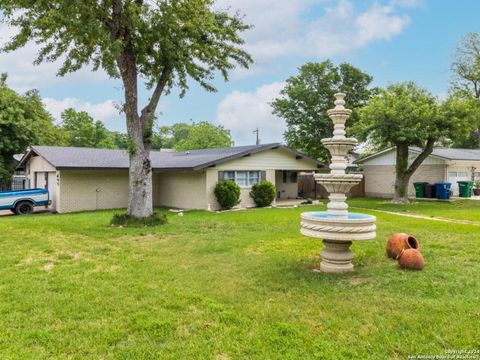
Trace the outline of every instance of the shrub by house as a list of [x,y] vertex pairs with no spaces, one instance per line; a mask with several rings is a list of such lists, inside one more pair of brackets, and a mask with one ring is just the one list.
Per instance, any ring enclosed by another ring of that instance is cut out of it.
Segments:
[[250,195],[254,200],[257,206],[262,207],[270,206],[275,198],[276,192],[274,184],[268,181],[263,180],[259,183],[254,185],[251,190]]
[[236,205],[240,202],[240,187],[231,180],[223,180],[218,182],[215,188],[214,193],[219,204],[225,209],[229,209]]

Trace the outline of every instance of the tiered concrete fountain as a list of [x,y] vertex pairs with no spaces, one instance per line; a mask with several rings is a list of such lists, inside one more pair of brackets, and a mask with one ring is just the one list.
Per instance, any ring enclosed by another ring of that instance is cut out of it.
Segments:
[[336,93],[335,109],[328,110],[328,114],[334,124],[333,138],[322,139],[322,144],[329,150],[331,157],[330,174],[316,174],[315,178],[318,183],[324,186],[329,193],[329,201],[326,212],[307,212],[301,214],[301,234],[308,236],[323,239],[324,248],[321,252],[322,260],[320,266],[320,272],[346,272],[353,271],[353,255],[349,248],[354,240],[366,240],[375,238],[376,220],[374,216],[356,213],[349,213],[346,201],[346,195],[352,187],[361,182],[363,175],[359,174],[346,174],[345,170],[347,169],[346,155],[357,143],[356,138],[345,138],[345,122],[351,116],[352,111],[344,107],[345,103],[343,93]]

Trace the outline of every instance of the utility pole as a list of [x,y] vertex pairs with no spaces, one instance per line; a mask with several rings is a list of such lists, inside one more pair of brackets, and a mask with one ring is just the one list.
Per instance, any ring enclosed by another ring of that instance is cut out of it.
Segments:
[[258,126],[255,131],[252,132],[255,134],[256,134],[256,145],[258,146],[260,143],[259,135],[259,131]]

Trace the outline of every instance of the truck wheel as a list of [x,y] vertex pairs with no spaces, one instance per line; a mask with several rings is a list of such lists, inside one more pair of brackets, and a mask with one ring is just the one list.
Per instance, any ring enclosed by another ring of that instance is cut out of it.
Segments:
[[20,201],[15,207],[15,213],[18,215],[24,215],[31,214],[33,211],[33,207],[31,203],[27,201]]

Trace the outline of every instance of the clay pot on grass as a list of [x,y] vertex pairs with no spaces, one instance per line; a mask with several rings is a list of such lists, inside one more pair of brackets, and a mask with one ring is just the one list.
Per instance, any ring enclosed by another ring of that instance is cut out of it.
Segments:
[[414,249],[419,250],[420,246],[418,242],[414,237],[404,233],[396,233],[391,235],[387,242],[386,248],[387,256],[393,259],[398,259],[403,250],[410,249]]
[[411,248],[409,249],[403,250],[403,251],[400,256],[398,261],[401,268],[415,270],[421,270],[424,268],[425,264],[424,259],[422,255],[418,250]]

